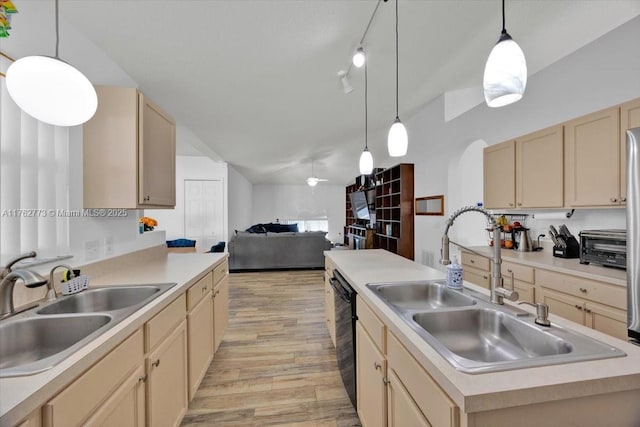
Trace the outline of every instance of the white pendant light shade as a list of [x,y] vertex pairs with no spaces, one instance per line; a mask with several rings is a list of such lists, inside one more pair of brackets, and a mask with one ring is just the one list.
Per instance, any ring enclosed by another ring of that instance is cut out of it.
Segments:
[[359,168],[360,174],[365,175],[370,175],[373,171],[373,159],[372,155],[368,149],[369,148],[365,148],[360,157],[359,164]]
[[525,91],[527,79],[527,68],[524,53],[518,45],[507,33],[503,33],[498,42],[493,48],[489,56],[485,67],[483,80],[484,92],[486,102],[489,107],[499,107],[511,104],[521,99]]
[[391,157],[400,157],[406,155],[408,146],[408,135],[406,129],[404,125],[399,118],[396,118],[389,131],[388,136],[388,152]]
[[11,97],[21,109],[31,116],[43,122],[58,126],[74,126],[84,123],[93,116],[97,108],[97,97],[95,89],[89,80],[75,68],[65,62],[55,58],[44,56],[29,56],[17,60],[7,69],[6,80],[7,89]]
[[366,60],[366,56],[364,51],[362,48],[358,48],[352,59],[353,65],[357,67],[357,68],[361,68],[364,64]]
[[308,186],[313,187],[314,187],[318,184],[319,180],[317,178],[311,177],[309,179],[308,177],[306,183],[307,181]]

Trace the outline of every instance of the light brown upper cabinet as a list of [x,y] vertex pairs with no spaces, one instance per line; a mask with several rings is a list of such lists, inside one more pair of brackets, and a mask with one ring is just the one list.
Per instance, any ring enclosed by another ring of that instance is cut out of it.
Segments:
[[627,189],[627,181],[626,148],[626,130],[638,127],[640,127],[640,98],[621,105],[620,110],[620,155],[621,189],[620,194],[622,204],[626,203]]
[[621,196],[620,179],[620,107],[614,107],[578,118],[565,124],[565,205],[569,207],[596,206],[613,206],[620,205]]
[[484,189],[484,204],[486,208],[504,208],[511,209],[515,208],[515,141],[513,140],[489,146],[485,148],[483,153],[484,163],[483,165],[484,169],[483,183]]
[[83,202],[84,208],[126,208],[130,209],[153,208],[173,208],[175,204],[175,123],[172,117],[134,88],[100,87],[96,88],[98,96],[98,108],[94,117],[83,125],[83,165],[84,171]]
[[484,149],[484,203],[487,208],[503,208],[507,209],[522,208],[550,208],[563,206],[563,137],[562,126],[554,126],[513,140],[491,146]]

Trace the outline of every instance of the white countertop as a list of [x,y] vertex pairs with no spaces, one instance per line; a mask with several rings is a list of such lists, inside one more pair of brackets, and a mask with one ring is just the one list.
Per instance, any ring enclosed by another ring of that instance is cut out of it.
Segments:
[[[467,374],[456,370],[414,331],[380,299],[364,286],[369,283],[427,280],[445,278],[443,273],[382,250],[361,250],[357,251],[329,251],[325,252],[363,300],[367,303],[424,368],[432,376],[463,411],[468,413],[508,407],[640,388],[640,348],[631,344],[550,314],[550,319],[552,323],[583,334],[618,348],[626,353],[626,357],[480,374]],[[465,282],[465,286],[486,294],[487,290]],[[533,309],[525,306],[519,306],[533,313]]]
[[[605,282],[612,284],[626,287],[626,271],[622,269],[610,267],[606,267],[596,264],[580,264],[579,258],[569,259],[554,257],[550,248],[545,248],[544,250],[536,252],[520,252],[510,249],[501,249],[502,259],[557,272]],[[493,248],[489,246],[474,246],[468,248],[492,258],[493,253]]]
[[53,368],[39,374],[34,375],[0,379],[0,426],[12,426],[27,416],[57,393],[160,311],[201,277],[226,258],[227,254],[206,253],[202,254],[195,253],[179,254],[170,253],[165,256],[154,258],[138,265],[107,273],[98,277],[91,277],[90,287],[131,284],[146,284],[174,282],[178,283],[166,292],[140,309]]

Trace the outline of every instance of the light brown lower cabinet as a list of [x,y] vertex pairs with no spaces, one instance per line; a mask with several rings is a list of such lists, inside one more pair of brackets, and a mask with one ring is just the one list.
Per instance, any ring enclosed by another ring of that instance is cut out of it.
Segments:
[[187,335],[186,320],[183,320],[164,341],[160,344],[146,357],[147,385],[147,425],[155,427],[179,426],[188,408],[187,363]]
[[17,427],[41,427],[42,425],[42,408],[39,408],[36,410],[31,414],[24,420],[17,424]]
[[193,398],[213,358],[214,346],[213,305],[212,291],[208,291],[199,302],[187,315],[188,345],[188,356],[189,362],[188,366],[189,376],[189,401]]
[[386,362],[385,358],[366,331],[361,322],[357,320],[356,327],[356,355],[357,407],[357,412],[363,427],[379,427],[386,426],[386,398],[387,400],[385,383],[386,367]]
[[228,323],[229,287],[229,276],[226,275],[215,285],[213,293],[213,305],[214,303],[213,311],[214,329],[213,333],[214,341],[214,352],[217,351],[227,327]]
[[387,390],[388,398],[388,427],[431,427],[431,425],[424,416],[417,405],[392,369],[388,369],[388,376]]
[[335,308],[334,293],[333,289],[326,279],[324,284],[325,292],[325,319],[330,336],[332,342],[335,348],[336,341],[335,332]]

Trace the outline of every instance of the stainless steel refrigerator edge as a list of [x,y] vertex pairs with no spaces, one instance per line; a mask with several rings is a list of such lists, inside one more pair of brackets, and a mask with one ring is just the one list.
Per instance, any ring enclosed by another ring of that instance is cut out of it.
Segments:
[[628,335],[631,340],[640,343],[640,128],[635,128],[626,131],[627,175],[627,209],[626,213],[627,231],[627,303]]

